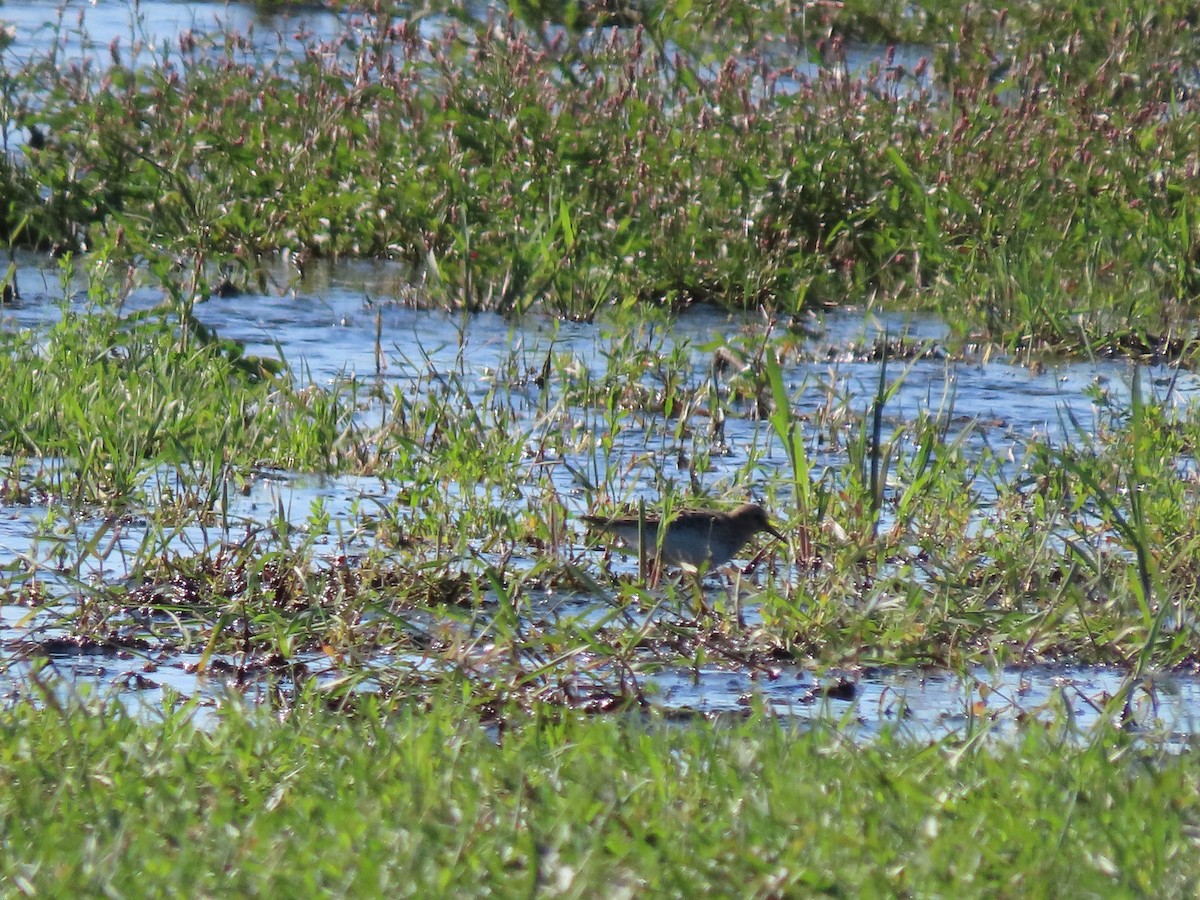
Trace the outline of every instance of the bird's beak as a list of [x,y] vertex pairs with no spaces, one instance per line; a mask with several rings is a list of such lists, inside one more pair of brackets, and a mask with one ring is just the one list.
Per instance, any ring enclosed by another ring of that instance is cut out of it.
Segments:
[[767,522],[765,530],[780,541],[787,541],[783,534],[778,531],[770,522]]

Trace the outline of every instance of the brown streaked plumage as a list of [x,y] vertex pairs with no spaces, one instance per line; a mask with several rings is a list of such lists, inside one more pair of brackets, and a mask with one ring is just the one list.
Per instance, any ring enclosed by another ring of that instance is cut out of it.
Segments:
[[[781,540],[784,536],[773,527],[764,508],[756,504],[747,503],[728,513],[706,510],[682,511],[670,521],[661,542],[661,562],[698,568],[706,563],[713,568],[723,565],[732,559],[753,536],[760,532],[766,532]],[[581,518],[590,527],[610,533],[632,548],[638,548],[640,527],[646,556],[652,556],[660,546],[658,532],[661,521],[660,517],[647,515],[639,526],[639,516],[610,517],[586,515]]]

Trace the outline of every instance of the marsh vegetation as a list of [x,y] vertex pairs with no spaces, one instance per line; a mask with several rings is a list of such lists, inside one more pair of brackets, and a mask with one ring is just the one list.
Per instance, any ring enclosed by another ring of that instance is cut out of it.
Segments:
[[[8,248],[0,329],[0,610],[4,631],[0,824],[27,841],[0,865],[15,889],[178,890],[563,893],[1024,893],[1066,883],[1099,893],[1194,891],[1196,804],[1189,718],[1165,723],[1159,700],[1197,670],[1196,310],[1198,169],[1195,16],[1188,4],[1017,4],[1001,11],[945,3],[757,5],[679,1],[628,8],[518,3],[509,8],[255,9],[249,27],[156,32],[134,7],[125,36],[94,46],[72,7],[37,36],[7,31],[0,77],[0,238]],[[734,505],[762,502],[786,539],[754,543],[736,568],[646,585],[633,561],[591,545],[579,521],[584,512]],[[951,671],[971,687],[935,742],[904,739],[904,702],[863,743],[853,732],[857,687],[885,672]],[[1112,673],[1092,692],[1057,685],[1034,704],[1002,697],[984,673],[1032,671]],[[748,680],[736,724],[703,712],[714,672]],[[787,705],[833,710],[800,730]],[[106,690],[82,697],[80,659]],[[759,687],[799,677],[791,696]]]

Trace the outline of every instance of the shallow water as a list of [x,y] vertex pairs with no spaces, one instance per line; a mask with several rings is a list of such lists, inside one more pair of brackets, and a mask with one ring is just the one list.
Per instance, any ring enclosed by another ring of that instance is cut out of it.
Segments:
[[[365,21],[366,17],[359,11],[334,12],[317,4],[272,10],[250,3],[226,2],[186,2],[182,0],[138,0],[132,3],[97,3],[93,0],[8,0],[0,9],[0,22],[11,27],[14,39],[8,53],[18,61],[45,54],[57,46],[64,59],[106,56],[114,40],[128,52],[136,43],[151,47],[174,46],[178,35],[186,31],[201,34],[235,33],[254,36],[266,47],[275,46],[275,35],[299,47],[298,35],[309,34],[319,40],[334,38],[347,24]],[[797,55],[796,40],[803,36],[778,37],[763,36],[760,40],[761,53],[777,67],[794,67],[798,76],[814,77],[820,69],[807,55]],[[864,72],[871,64],[887,62],[889,49],[880,46],[852,45],[846,48],[846,67],[852,72]],[[891,64],[911,72],[928,52],[924,48],[901,45],[891,48]],[[417,23],[427,37],[437,32],[438,17],[422,16]],[[824,30],[816,26],[803,32],[812,41],[822,38]],[[466,4],[479,19],[486,17],[486,5]],[[786,90],[786,83],[775,88]]]
[[[872,741],[883,735],[924,742],[965,739],[983,733],[990,738],[1013,739],[1033,723],[1061,731],[1064,740],[1080,740],[1103,720],[1179,753],[1200,744],[1200,676],[1162,673],[1148,675],[1133,686],[1128,715],[1105,705],[1125,687],[1125,675],[1104,667],[1039,666],[993,670],[980,668],[965,675],[937,669],[869,671],[858,675],[832,673],[817,675],[790,665],[749,672],[708,665],[696,669],[672,668],[644,677],[639,684],[652,706],[674,719],[741,717],[756,710],[817,726],[834,728],[851,740]],[[230,700],[287,703],[294,686],[287,672],[238,671],[243,658],[216,654],[201,671],[201,647],[185,651],[81,651],[56,644],[36,668],[25,661],[0,671],[0,701],[53,693],[59,700],[90,695],[114,695],[132,712],[153,714],[176,696],[197,699],[196,722],[209,723],[211,711]],[[305,654],[294,660],[302,677],[328,688],[341,674],[332,661],[318,654]],[[0,606],[0,638],[11,648],[12,634],[31,622],[28,609]],[[369,679],[361,689],[373,690]]]
[[[603,376],[614,337],[611,325],[563,322],[533,315],[517,324],[492,314],[464,316],[414,310],[411,273],[401,266],[367,263],[317,267],[302,281],[282,266],[272,273],[274,289],[265,294],[210,299],[195,308],[200,319],[253,354],[274,357],[281,350],[299,376],[327,385],[351,377],[401,390],[427,384],[432,373],[459,371],[471,398],[484,398],[494,380],[514,371],[536,373],[549,352],[568,353],[597,377]],[[1002,732],[1028,716],[1065,716],[1083,725],[1097,720],[1101,697],[1118,689],[1122,676],[1107,670],[1029,669],[974,673],[970,678],[925,671],[868,674],[855,678],[854,699],[831,699],[804,670],[784,669],[771,673],[706,669],[659,671],[646,682],[653,702],[671,710],[726,715],[758,702],[786,716],[834,722],[868,736],[893,727],[920,739],[966,733],[985,720]],[[1107,401],[1119,405],[1128,400],[1134,367],[1127,362],[1051,363],[1037,369],[999,361],[957,360],[935,354],[912,363],[889,361],[888,378],[903,380],[884,413],[888,429],[932,413],[965,433],[968,450],[995,455],[1004,478],[1015,477],[1029,441],[1074,442],[1097,428]],[[28,0],[0,5],[0,20],[16,27],[9,60],[47,52],[57,39],[66,57],[107,55],[114,39],[125,52],[136,42],[173,46],[180,31],[255,33],[270,48],[306,29],[325,39],[337,34],[348,16],[314,9],[275,15],[237,4],[158,2],[112,4]],[[370,531],[346,538],[358,508],[396,506],[404,485],[360,476],[321,477],[264,471],[220,508],[220,527],[183,526],[152,552],[202,553],[276,517],[297,529],[308,529],[316,503],[331,520],[324,537],[331,556],[370,547]],[[64,560],[59,572],[45,575],[45,587],[68,599],[74,583],[123,581],[121,562],[145,553],[152,536],[136,517],[116,523],[83,518],[53,500],[24,506],[0,506],[0,566],[10,571],[22,560]],[[947,333],[943,323],[924,317],[882,316],[850,310],[812,322],[817,332],[785,374],[798,417],[817,417],[833,396],[857,417],[865,414],[876,395],[881,365],[850,349],[885,336],[936,345]],[[224,658],[221,673],[197,673],[198,651],[77,652],[57,642],[46,671],[58,689],[118,686],[128,701],[153,707],[166,689],[219,701],[231,689],[228,674],[240,661]],[[727,456],[715,456],[703,477],[704,489],[721,494],[734,484],[748,492],[789,470],[786,455],[765,424],[734,408],[726,423]],[[613,444],[614,461],[586,455],[567,460],[576,471],[603,471],[610,461],[629,477],[621,500],[657,502],[658,483],[653,466],[632,462],[648,452],[663,459],[681,448],[654,413],[644,412],[646,427],[627,426]],[[645,346],[682,347],[706,372],[704,344],[762,332],[761,317],[698,308],[666,325],[648,326]],[[0,308],[0,328],[41,328],[61,315],[58,275],[27,256],[18,267],[21,301]],[[1198,684],[1188,677],[1156,680],[1138,696],[1151,711],[1147,724],[1177,737],[1193,734]],[[11,650],[25,641],[54,642],[66,634],[53,611],[0,606],[0,646]],[[554,486],[573,518],[571,555],[586,566],[597,562],[576,522],[588,502],[565,465],[553,469]],[[1200,380],[1159,368],[1143,369],[1142,387],[1184,409],[1200,396]],[[846,461],[843,447],[812,444],[813,469],[837,473]],[[29,690],[32,670],[22,663],[0,673],[0,694]],[[514,385],[513,410],[535,416],[539,397]],[[855,72],[880,59],[880,48],[856,48],[847,62]],[[611,615],[609,605],[574,602],[568,612],[589,619]],[[304,658],[312,675],[328,682],[338,673],[322,658]],[[151,308],[161,294],[143,289],[129,298],[127,309]],[[749,457],[761,456],[754,485],[736,480]],[[102,559],[83,551],[101,528],[107,552]],[[896,62],[913,69],[921,51],[901,47]],[[634,560],[616,558],[611,567],[619,574],[636,572]],[[987,485],[976,485],[981,515],[988,514]],[[382,415],[377,404],[359,412],[365,423]],[[797,76],[816,75],[816,67],[798,60]],[[519,552],[506,563],[517,568],[533,564]],[[85,297],[75,293],[67,308],[86,310]],[[175,472],[152,475],[168,486]],[[69,466],[70,462],[42,461],[42,467]]]
[[[351,377],[403,392],[454,372],[472,401],[483,401],[495,380],[513,372],[537,373],[548,353],[569,354],[600,380],[616,336],[609,325],[564,322],[533,315],[516,324],[492,313],[467,316],[417,310],[395,301],[411,288],[402,266],[359,263],[325,271],[284,293],[211,299],[194,307],[198,317],[222,335],[245,343],[247,352],[271,358],[282,352],[300,378],[328,386]],[[1097,429],[1102,411],[1096,402],[1126,403],[1133,369],[1129,362],[1061,363],[1036,370],[1004,362],[928,358],[909,363],[892,359],[886,374],[900,385],[884,412],[889,429],[929,413],[948,423],[951,433],[965,428],[968,451],[993,455],[1015,477],[1028,441],[1073,442]],[[833,398],[856,418],[867,414],[877,390],[881,364],[847,351],[885,335],[934,344],[946,333],[942,324],[927,318],[865,315],[851,311],[825,317],[806,351],[783,372],[799,418],[817,417]],[[306,528],[315,503],[322,503],[332,522],[328,537],[333,541],[357,504],[393,505],[405,485],[364,476],[311,476],[261,470],[243,492],[231,490],[220,510],[227,538],[281,514],[292,527]],[[554,486],[573,517],[588,511],[588,500],[571,471],[604,471],[607,464],[628,475],[621,501],[657,503],[656,461],[690,449],[655,412],[643,411],[614,439],[609,460],[594,448],[551,469]],[[725,423],[726,454],[713,456],[701,479],[704,488],[719,494],[735,484],[750,455],[759,455],[759,477],[741,489],[748,493],[790,471],[786,455],[768,426],[734,405]],[[668,352],[679,346],[695,360],[697,377],[707,378],[707,355],[699,346],[763,330],[760,317],[701,308],[646,330],[644,346]],[[0,328],[39,328],[61,316],[61,288],[52,277],[27,264],[17,270],[23,300],[0,308]],[[18,556],[38,557],[39,523],[54,510],[37,503],[0,509],[0,567]],[[1184,410],[1200,395],[1200,378],[1147,367],[1143,387],[1162,398],[1172,383],[1170,402]],[[505,409],[533,429],[541,408],[539,391],[515,385]],[[809,441],[813,470],[836,479],[845,463],[844,447]],[[135,553],[146,533],[135,519],[108,526],[122,551]],[[174,549],[203,547],[212,535],[197,528],[181,528]],[[151,478],[150,494],[177,489],[178,472],[164,470]],[[126,309],[147,309],[162,300],[156,291],[142,290],[128,298]],[[91,539],[90,523],[67,516],[63,538]],[[383,409],[376,403],[359,410],[363,422],[378,421]],[[578,419],[592,429],[604,426],[593,412],[579,411]],[[982,513],[987,514],[989,486],[976,484]],[[69,464],[44,459],[36,465],[44,473]],[[87,300],[76,294],[68,307],[83,312]],[[505,503],[519,510],[525,502],[511,497]],[[384,364],[377,372],[377,334]]]
[[[1105,705],[1124,687],[1125,675],[1102,667],[1038,666],[994,670],[978,669],[965,676],[942,670],[875,671],[853,678],[830,676],[816,679],[809,673],[787,667],[754,677],[746,673],[717,670],[681,671],[655,679],[662,689],[660,702],[669,709],[685,708],[709,715],[743,713],[759,705],[777,714],[814,723],[832,723],[854,738],[872,739],[885,732],[911,739],[930,742],[982,733],[1011,738],[1032,721],[1082,734],[1106,717]],[[1200,678],[1191,675],[1159,674],[1146,677],[1134,687],[1126,727],[1178,750],[1196,745],[1200,724]],[[1107,720],[1116,723],[1122,717],[1119,709],[1107,711]],[[854,695],[844,700],[838,690]]]
[[305,30],[319,36],[331,36],[340,30],[342,18],[317,6],[272,12],[248,4],[215,2],[176,2],[172,0],[138,0],[132,3],[96,2],[89,0],[10,0],[0,7],[0,23],[7,23],[13,29],[13,41],[8,50],[9,57],[19,62],[57,50],[63,60],[107,57],[114,42],[127,54],[134,45],[175,48],[177,36],[189,30],[197,34],[258,33],[265,42],[277,34],[287,38]]
[[[395,265],[358,263],[320,270],[285,291],[211,300],[196,305],[198,318],[261,356],[285,355],[299,376],[325,385],[350,376],[399,388],[428,385],[432,373],[456,372],[470,398],[483,398],[496,378],[512,372],[537,372],[549,352],[569,353],[597,377],[603,376],[614,337],[606,323],[573,323],[533,316],[516,323],[492,314],[465,316],[423,311],[404,305],[412,290],[408,271]],[[41,561],[43,589],[67,599],[76,583],[122,581],[122,561],[168,553],[206,553],[218,541],[237,541],[250,527],[283,519],[293,528],[310,529],[316,503],[330,519],[324,540],[332,557],[370,548],[373,533],[352,527],[362,510],[395,507],[404,485],[363,476],[322,477],[263,470],[243,492],[231,491],[220,509],[221,526],[185,525],[159,541],[136,516],[117,522],[90,519],[54,503],[0,507],[0,566],[13,567],[20,559]],[[665,672],[652,677],[654,701],[672,709],[715,713],[740,711],[752,697],[787,715],[843,721],[868,734],[891,725],[929,738],[971,727],[973,714],[996,715],[1001,726],[1031,713],[1070,708],[1078,721],[1088,721],[1090,707],[1069,707],[1077,698],[1114,690],[1121,678],[1113,673],[1075,670],[1015,671],[979,675],[979,683],[992,684],[990,704],[977,712],[977,683],[946,675],[901,672],[860,678],[854,702],[815,697],[811,676],[793,670],[768,679],[750,672],[707,670],[695,673]],[[884,416],[893,427],[929,412],[968,432],[968,448],[993,454],[1016,474],[1027,441],[1069,442],[1097,426],[1103,403],[1126,401],[1133,369],[1128,362],[1051,364],[1036,370],[1007,363],[932,356],[909,363],[890,361],[888,379],[903,379]],[[833,395],[859,416],[867,412],[877,390],[881,365],[849,350],[886,335],[936,346],[946,329],[931,318],[870,315],[848,311],[814,322],[816,333],[784,374],[799,416],[816,416]],[[152,662],[153,672],[137,672],[145,654],[97,661],[95,653],[72,654],[66,646],[50,667],[68,682],[132,685],[139,702],[167,687],[189,694],[219,695],[226,682],[186,671],[188,656],[176,653]],[[714,492],[731,483],[752,453],[759,456],[757,485],[788,472],[786,456],[768,427],[734,407],[726,422],[727,456],[715,456],[702,481]],[[680,347],[706,373],[706,343],[762,332],[761,318],[700,308],[664,324],[646,325],[645,344],[667,352]],[[657,501],[655,468],[631,460],[674,453],[662,420],[644,411],[645,428],[629,427],[613,445],[617,471],[628,472],[627,500]],[[62,315],[60,284],[27,258],[17,272],[23,299],[0,309],[0,328],[41,328]],[[599,561],[576,523],[589,502],[565,466],[554,471],[554,487],[573,517],[571,558],[586,567]],[[17,606],[0,612],[0,641],[11,648],[27,637],[43,641],[57,637],[56,624]],[[1171,402],[1185,409],[1200,393],[1196,376],[1144,369],[1143,387],[1161,397],[1172,383]],[[1168,730],[1191,734],[1196,685],[1187,680],[1161,704]],[[842,448],[812,445],[814,469],[836,472],[845,461]],[[536,390],[526,397],[517,385],[508,404],[517,417],[536,418],[540,408]],[[150,308],[162,298],[156,291],[134,292],[126,308]],[[583,602],[571,612],[586,619],[609,615],[610,607]],[[592,452],[570,461],[576,470],[604,469]],[[636,574],[636,560],[616,556],[610,564],[615,573]],[[504,563],[518,569],[532,564],[519,547]],[[103,554],[83,552],[101,528]],[[71,464],[44,459],[37,464],[43,472]],[[83,311],[86,299],[76,293],[65,308]],[[16,667],[5,677],[17,685],[29,672]],[[178,473],[152,475],[170,489]],[[368,405],[359,414],[368,420],[380,413]],[[525,499],[494,499],[520,508]],[[745,614],[753,626],[757,612],[751,604]],[[376,335],[384,364],[377,372]],[[987,515],[987,496],[978,506]]]

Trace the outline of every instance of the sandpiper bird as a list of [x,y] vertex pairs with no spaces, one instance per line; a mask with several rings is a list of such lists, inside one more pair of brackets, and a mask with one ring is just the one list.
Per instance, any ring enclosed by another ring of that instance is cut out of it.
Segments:
[[760,505],[747,503],[728,513],[705,510],[682,511],[670,521],[663,536],[659,537],[660,517],[647,515],[639,521],[638,515],[615,517],[586,515],[581,518],[589,526],[615,535],[630,547],[638,547],[640,531],[644,556],[653,556],[657,551],[660,562],[699,568],[705,564],[713,568],[726,564],[757,533],[766,532],[781,540],[784,536],[771,525],[767,512]]

